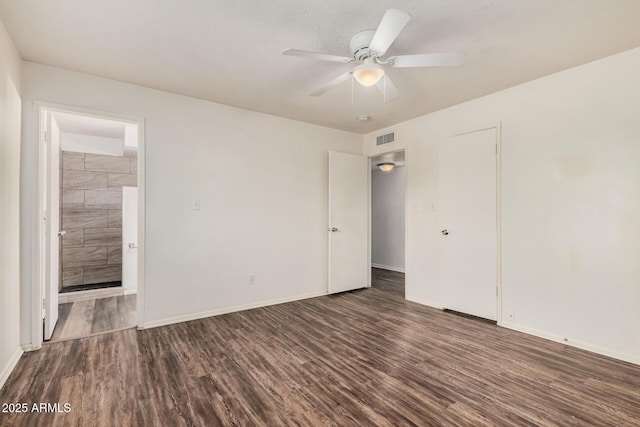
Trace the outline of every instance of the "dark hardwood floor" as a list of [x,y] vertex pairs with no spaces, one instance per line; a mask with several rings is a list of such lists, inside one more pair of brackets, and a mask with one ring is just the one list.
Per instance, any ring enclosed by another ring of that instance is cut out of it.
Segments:
[[71,413],[42,414],[0,414],[0,425],[103,425],[124,426],[303,425],[452,426],[555,425],[640,426],[640,367],[452,314],[405,301],[387,272],[375,271],[376,284],[373,288],[240,312],[143,331],[130,330],[47,345],[41,351],[26,353],[0,393],[0,402],[54,402],[71,403]]
[[405,294],[405,274],[397,272],[375,268],[372,268],[372,287],[384,291],[394,294],[394,296],[404,298]]

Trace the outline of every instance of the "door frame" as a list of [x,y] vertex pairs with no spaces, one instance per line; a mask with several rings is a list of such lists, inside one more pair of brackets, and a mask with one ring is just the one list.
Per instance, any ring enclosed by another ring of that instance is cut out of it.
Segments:
[[[497,325],[502,326],[503,309],[502,305],[502,233],[501,220],[502,216],[501,209],[501,160],[502,150],[501,146],[502,140],[502,130],[501,121],[497,121],[473,126],[468,126],[452,133],[442,134],[438,142],[436,155],[439,156],[440,143],[449,138],[486,130],[495,129],[496,145],[496,313]],[[440,224],[440,209],[439,202],[440,184],[438,181],[438,194],[436,195],[438,202],[438,224]],[[441,257],[441,240],[438,238],[438,257]],[[440,168],[439,161],[437,167]]]
[[42,270],[42,250],[47,241],[43,237],[43,213],[45,208],[42,198],[45,180],[44,137],[43,123],[45,111],[62,112],[78,115],[108,119],[131,123],[138,125],[138,273],[137,305],[136,309],[138,330],[144,326],[145,310],[145,229],[146,220],[145,203],[145,118],[67,105],[38,101],[34,101],[34,144],[37,148],[38,162],[37,190],[38,196],[37,210],[38,230],[37,234],[33,239],[35,255],[31,264],[32,275],[35,279],[31,284],[31,345],[27,347],[31,350],[41,348],[43,341],[42,312],[43,308],[42,284],[46,272]]
[[[42,109],[42,132],[45,133],[42,139],[42,152],[39,164],[42,171],[41,175],[46,184],[38,192],[38,202],[41,207],[39,220],[39,238],[42,242],[39,253],[39,264],[42,274],[40,284],[42,302],[41,315],[44,319],[43,326],[43,335],[47,336],[49,332],[53,333],[53,329],[58,319],[58,288],[55,296],[51,294],[53,282],[59,287],[61,274],[60,261],[60,220],[61,192],[59,187],[60,183],[60,165],[61,159],[59,153],[54,153],[54,136],[53,131],[55,120],[50,111]],[[55,319],[48,318],[47,315],[51,316],[52,312],[49,308],[53,305],[55,301]],[[57,149],[60,150],[59,130],[56,123],[57,133]],[[57,270],[57,280],[53,280],[53,270]],[[54,216],[59,220],[57,224],[53,225]],[[58,188],[54,189],[54,181],[58,182]],[[53,192],[57,193],[57,200],[53,197]],[[56,241],[57,245],[54,253],[53,247]],[[57,180],[53,179],[58,174]]]
[[[407,271],[406,264],[407,266],[408,243],[406,236],[408,235],[408,215],[409,211],[408,206],[407,185],[409,174],[409,148],[407,146],[378,152],[368,155],[369,172],[368,177],[368,248],[367,256],[368,268],[367,287],[372,287],[372,281],[371,273],[372,265],[371,257],[372,249],[372,170],[372,164],[373,158],[386,154],[394,153],[403,151],[405,155],[405,174],[404,189],[405,193],[404,200],[404,217],[405,253],[404,272],[405,276]],[[405,289],[404,297],[406,300],[406,284]]]
[[[366,155],[353,153],[328,150],[328,171],[327,181],[328,187],[327,208],[327,228],[328,232],[327,239],[327,289],[326,293],[329,295],[333,293],[331,287],[331,270],[332,266],[331,261],[331,239],[330,233],[333,226],[332,221],[332,190],[331,179],[332,169],[331,154],[334,153],[341,155],[355,156],[367,160],[367,167],[370,167],[370,160]],[[367,233],[367,242],[366,247],[367,253],[365,263],[362,268],[367,268],[367,265],[370,264],[370,254],[368,242],[370,241],[369,228],[370,230],[370,220],[366,227]],[[365,274],[365,284],[363,288],[370,287],[370,267]],[[370,171],[368,168],[367,173],[367,189],[370,189],[371,179]],[[367,195],[367,211],[370,211],[370,197]]]

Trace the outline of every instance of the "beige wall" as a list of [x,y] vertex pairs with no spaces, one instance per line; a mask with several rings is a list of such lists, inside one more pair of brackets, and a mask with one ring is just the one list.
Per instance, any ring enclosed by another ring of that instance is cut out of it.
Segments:
[[20,326],[20,289],[19,232],[20,222],[19,218],[20,142],[21,98],[21,81],[20,77],[21,60],[15,46],[0,21],[0,387],[2,386],[21,353],[19,336]]
[[[362,136],[96,77],[31,63],[24,63],[23,123],[22,190],[27,198],[22,208],[30,229],[23,229],[24,301],[30,301],[34,237],[31,232],[34,218],[37,160],[33,132],[34,126],[33,101],[38,100],[143,118],[145,122],[146,242],[138,242],[145,247],[146,287],[137,294],[144,301],[146,325],[156,325],[214,313],[230,309],[321,294],[327,291],[328,150],[334,150],[362,154]],[[29,312],[23,316],[26,332],[31,325]],[[201,200],[201,210],[192,210],[193,199]],[[249,274],[255,274],[255,285],[248,285]],[[27,343],[30,339],[27,333],[22,337]]]
[[[634,49],[400,124],[365,136],[365,151],[369,154],[406,147],[408,169],[407,194],[408,217],[406,267],[406,294],[409,299],[435,306],[441,305],[438,275],[438,242],[440,238],[438,223],[438,142],[447,135],[501,122],[502,136],[502,211],[502,325],[623,359],[640,363],[640,213],[640,53],[640,49]],[[381,148],[375,146],[375,136],[390,130],[395,130],[396,142]],[[514,320],[506,320],[505,313],[514,312]]]

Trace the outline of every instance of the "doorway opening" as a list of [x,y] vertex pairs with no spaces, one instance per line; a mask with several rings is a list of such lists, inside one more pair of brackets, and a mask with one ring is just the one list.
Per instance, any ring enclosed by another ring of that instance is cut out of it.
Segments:
[[405,296],[405,197],[407,176],[406,171],[405,150],[390,152],[370,158],[371,190],[371,242],[370,246],[371,258],[371,283],[372,287]]
[[39,283],[37,295],[44,308],[35,324],[40,326],[40,334],[34,333],[36,343],[74,339],[135,327],[139,324],[141,317],[137,295],[140,286],[141,256],[137,251],[143,215],[139,215],[138,179],[144,122],[68,107],[54,106],[41,104],[39,108],[40,161],[39,204],[41,214],[38,273]]

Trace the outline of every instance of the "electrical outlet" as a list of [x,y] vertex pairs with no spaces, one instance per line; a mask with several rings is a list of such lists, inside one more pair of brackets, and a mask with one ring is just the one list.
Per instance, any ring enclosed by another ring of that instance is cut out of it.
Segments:
[[201,208],[201,204],[200,199],[194,199],[192,202],[192,209],[195,210],[200,210]]
[[515,319],[515,314],[513,309],[509,309],[511,310],[507,310],[507,320],[512,321],[516,320]]
[[248,285],[255,285],[255,274],[251,273],[248,277]]

